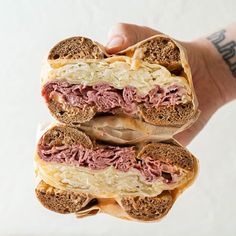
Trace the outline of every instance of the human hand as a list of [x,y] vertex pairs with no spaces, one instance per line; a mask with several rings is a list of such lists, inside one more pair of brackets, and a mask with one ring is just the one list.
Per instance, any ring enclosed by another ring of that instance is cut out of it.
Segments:
[[[223,105],[235,97],[235,90],[236,84],[232,82],[232,75],[215,49],[208,40],[204,38],[200,38],[191,42],[179,42],[186,48],[192,73],[194,86],[199,103],[199,108],[201,112],[199,119],[189,128],[183,132],[179,133],[175,137],[178,141],[184,145],[188,145],[191,141],[203,128],[214,113]],[[111,28],[108,35],[108,42],[106,48],[107,52],[111,54],[116,53],[136,43],[154,35],[162,33],[158,31],[147,27],[129,24],[119,23]]]

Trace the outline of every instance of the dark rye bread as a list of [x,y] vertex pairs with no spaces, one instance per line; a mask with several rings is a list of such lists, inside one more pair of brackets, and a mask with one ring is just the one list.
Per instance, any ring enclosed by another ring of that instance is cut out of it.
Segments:
[[155,125],[165,126],[169,126],[180,127],[185,124],[193,118],[195,114],[195,110],[193,108],[193,103],[191,102],[187,102],[189,103],[175,105],[173,106],[161,106],[157,108],[147,108],[143,105],[139,105],[139,110],[142,118],[148,123]]
[[49,53],[48,60],[67,59],[100,59],[104,58],[104,54],[98,46],[91,40],[87,38],[83,37],[72,37],[62,41],[57,44],[51,49]]
[[80,143],[86,148],[90,148],[94,147],[89,137],[84,133],[75,128],[70,127],[65,125],[56,125],[46,132],[42,137],[40,143],[39,141],[39,145],[45,145],[50,148],[54,146],[59,146],[67,144],[68,145],[75,145],[79,143]]
[[64,214],[77,212],[78,211],[86,205],[88,204],[92,197],[85,193],[78,193],[71,191],[67,191],[58,189],[51,186],[47,184],[43,181],[40,181],[40,182],[35,190],[36,195],[38,199],[42,204],[45,207],[50,210],[60,213]]
[[90,120],[95,116],[96,112],[94,108],[95,107],[86,107],[82,109],[81,108],[65,104],[62,104],[52,99],[51,98],[48,102],[48,107],[52,115],[58,120],[63,123],[71,125],[76,125]]
[[[88,38],[79,36],[75,36],[64,40],[55,45],[50,51],[48,56],[48,60],[67,59],[102,59],[108,57],[104,51],[99,47],[97,43]],[[163,37],[159,37],[146,41],[138,47],[144,49],[143,57],[142,60],[146,61],[152,64],[159,64],[165,66],[172,71],[173,70],[181,70],[180,52],[178,48],[172,40],[168,38]],[[134,48],[126,50],[118,54],[128,55],[132,55],[131,51],[135,50],[137,47],[134,46]]]
[[149,62],[150,64],[154,64],[153,63],[162,65],[166,67],[171,71],[180,72],[182,68],[181,63],[180,57],[180,53],[179,49],[171,39],[167,38],[159,37],[161,38],[156,38],[152,40],[149,40],[143,43],[139,48],[140,48],[144,49],[144,53],[143,60]]
[[[88,194],[66,190],[61,190],[51,186],[47,184],[43,181],[40,182],[35,190],[36,196],[43,206],[52,211],[63,214],[76,213],[86,210],[87,213],[82,216],[88,216],[97,214],[100,211],[99,202],[106,202],[101,198],[97,198]],[[145,221],[153,221],[158,220],[165,216],[173,205],[174,201],[170,192],[168,191],[163,191],[160,195],[153,197],[130,196],[122,197],[120,200],[120,207],[133,219]],[[112,215],[120,217],[114,211]],[[95,209],[91,209],[95,206],[99,206]],[[112,203],[117,205],[117,202]]]
[[137,196],[133,197],[129,196],[127,197],[123,197],[120,202],[122,207],[126,212],[128,215],[135,219],[141,220],[144,221],[153,221],[161,219],[162,217],[166,215],[172,206],[174,202],[174,201],[170,192],[168,191],[163,191],[160,195],[153,197],[145,197]]
[[194,171],[195,163],[195,161],[193,155],[182,147],[180,146],[176,146],[172,144],[162,143],[150,143],[146,145],[145,145],[139,153],[138,156],[141,159],[145,159],[145,157],[151,157],[155,160],[160,160],[160,161],[171,165],[176,166],[187,171],[192,172]]

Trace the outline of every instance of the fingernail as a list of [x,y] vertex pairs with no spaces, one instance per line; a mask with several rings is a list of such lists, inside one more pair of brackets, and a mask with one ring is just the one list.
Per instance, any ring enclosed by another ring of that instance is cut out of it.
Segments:
[[123,37],[119,36],[115,36],[117,37],[111,38],[113,39],[109,42],[108,43],[106,46],[108,48],[114,48],[118,47],[122,45],[124,41]]

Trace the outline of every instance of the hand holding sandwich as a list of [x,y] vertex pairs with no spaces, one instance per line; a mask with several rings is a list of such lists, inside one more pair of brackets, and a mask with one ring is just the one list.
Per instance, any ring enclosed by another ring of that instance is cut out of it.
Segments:
[[[204,126],[217,109],[235,98],[235,81],[236,73],[234,32],[233,27],[222,30],[206,38],[202,38],[188,43],[175,41],[169,37],[149,28],[126,24],[118,24],[109,33],[109,42],[106,48],[93,40],[80,36],[68,38],[56,44],[49,52],[46,69],[42,76],[42,95],[51,113],[58,122],[45,129],[37,144],[35,159],[37,174],[40,181],[36,189],[36,196],[46,208],[59,213],[75,213],[79,218],[100,213],[104,213],[128,220],[145,221],[158,221],[166,215],[180,194],[194,182],[198,172],[198,161],[193,155],[172,138],[178,132],[177,139],[186,145]],[[199,120],[188,129],[199,117],[198,103],[192,80],[192,74],[202,113]]]
[[[232,25],[223,30],[217,32],[206,38],[202,37],[191,42],[180,42],[187,49],[190,65],[192,70],[194,86],[199,102],[199,109],[201,110],[201,114],[198,120],[190,128],[183,132],[179,133],[176,137],[183,145],[187,145],[206,124],[210,118],[220,107],[236,98],[236,61],[236,52],[236,33],[235,28],[236,24],[232,24]],[[146,27],[121,23],[114,26],[110,31],[108,37],[108,43],[106,49],[108,53],[116,53],[134,44],[147,38],[160,33],[159,31]]]

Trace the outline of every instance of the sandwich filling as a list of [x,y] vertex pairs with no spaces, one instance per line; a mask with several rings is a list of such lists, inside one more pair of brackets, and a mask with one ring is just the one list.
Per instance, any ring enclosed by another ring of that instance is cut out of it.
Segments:
[[134,147],[124,147],[106,146],[105,148],[99,147],[92,149],[85,148],[80,144],[76,145],[70,146],[69,145],[55,146],[48,150],[42,149],[40,146],[39,151],[39,156],[45,161],[50,162],[63,163],[75,166],[82,167],[86,167],[92,170],[103,170],[110,166],[112,166],[117,170],[124,172],[128,172],[131,168],[137,170],[143,177],[147,182],[152,182],[156,181],[158,177],[163,177],[163,181],[167,183],[172,183],[176,182],[176,178],[179,174],[179,170],[172,166],[149,157],[141,160],[136,158],[135,150]]
[[50,147],[46,145],[38,144],[38,160],[35,161],[38,164],[39,174],[44,181],[55,187],[63,189],[71,189],[79,191],[83,191],[106,196],[120,194],[139,194],[147,196],[159,194],[162,190],[173,189],[181,183],[185,182],[189,177],[186,171],[177,167],[148,156],[137,159],[134,147],[120,147],[116,146],[96,147],[92,149],[86,148],[80,144],[74,145],[66,145]]
[[140,66],[136,69],[132,69],[131,65],[128,61],[129,57],[122,57],[124,61],[115,61],[111,63],[105,60],[99,61],[90,60],[77,62],[79,63],[65,65],[49,71],[44,79],[45,83],[43,87],[42,94],[48,102],[51,98],[58,102],[81,108],[88,106],[94,106],[97,112],[116,112],[117,108],[121,108],[126,113],[136,113],[138,104],[143,104],[146,108],[170,105],[183,104],[191,101],[191,91],[187,81],[184,77],[171,74],[165,67],[158,65],[145,62],[140,62]]
[[126,87],[121,90],[115,88],[107,84],[100,84],[91,86],[83,85],[72,85],[67,82],[51,82],[46,85],[43,90],[42,93],[48,103],[52,99],[62,103],[64,102],[69,105],[81,108],[83,108],[90,106],[94,106],[97,112],[107,112],[116,113],[116,108],[121,108],[123,112],[132,114],[137,112],[137,108],[139,104],[143,104],[146,108],[150,108],[157,107],[165,105],[175,105],[185,102],[181,100],[186,96],[186,90],[182,87],[176,84],[164,89],[158,85],[154,88],[146,95],[139,95],[136,88],[132,87]]

